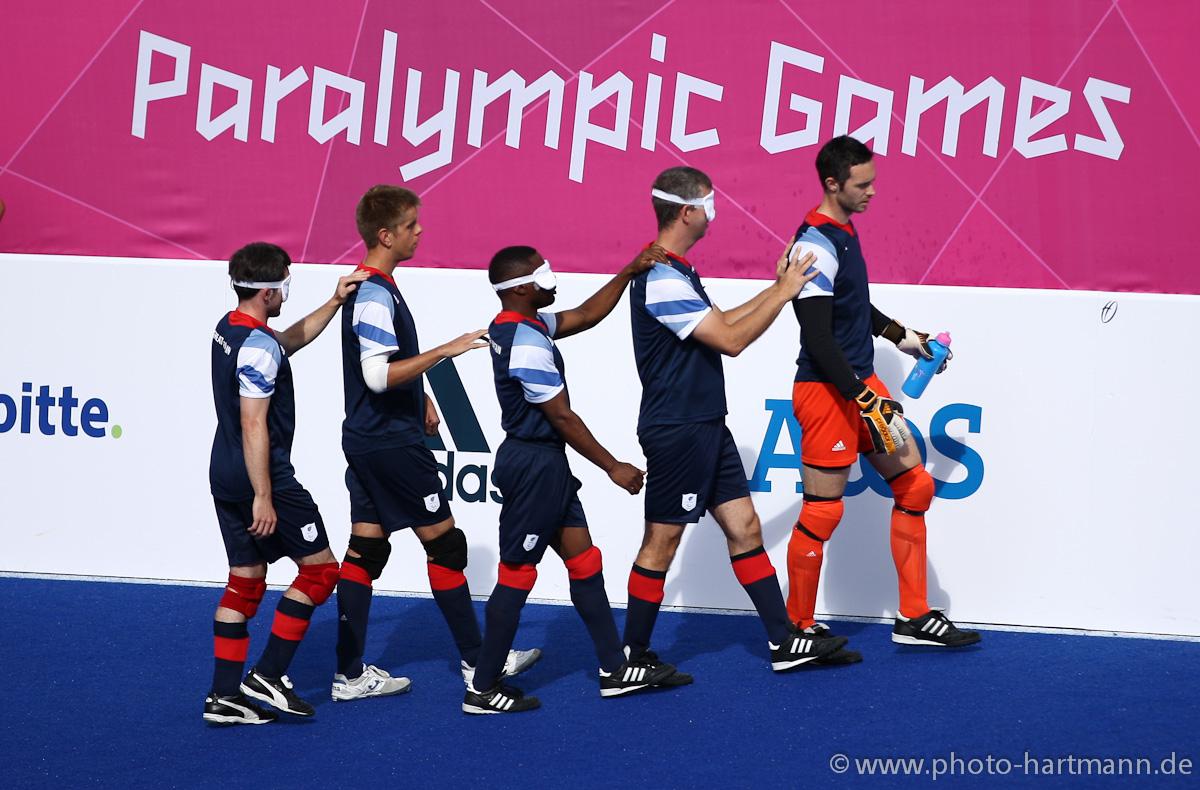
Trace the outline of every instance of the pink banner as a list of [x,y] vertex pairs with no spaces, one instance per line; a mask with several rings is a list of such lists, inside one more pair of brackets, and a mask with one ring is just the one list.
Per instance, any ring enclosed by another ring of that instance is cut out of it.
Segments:
[[1200,293],[1200,273],[1183,230],[1200,211],[1191,183],[1200,171],[1200,59],[1194,54],[1200,9],[1192,0],[1096,0],[826,4],[798,0],[538,3],[533,0],[443,0],[437,3],[212,2],[201,5],[148,0],[57,5],[11,0],[0,39],[4,123],[0,130],[0,251],[220,259],[250,239],[280,243],[299,261],[352,262],[363,253],[353,223],[354,202],[374,182],[403,183],[423,195],[425,235],[415,265],[478,268],[502,245],[533,243],[563,271],[613,271],[655,234],[648,192],[657,171],[686,162],[714,178],[719,216],[694,260],[706,276],[765,277],[785,240],[820,196],[812,162],[820,142],[845,131],[867,141],[878,154],[878,196],[858,222],[874,280],[884,282]]

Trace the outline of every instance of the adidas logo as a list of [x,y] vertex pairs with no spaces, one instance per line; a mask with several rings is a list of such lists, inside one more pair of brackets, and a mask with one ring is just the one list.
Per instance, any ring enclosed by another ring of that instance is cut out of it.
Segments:
[[806,556],[807,557],[815,557],[817,556],[815,552],[815,551],[810,550]]
[[830,450],[835,452],[839,451],[845,451],[846,447],[843,441],[839,440]]

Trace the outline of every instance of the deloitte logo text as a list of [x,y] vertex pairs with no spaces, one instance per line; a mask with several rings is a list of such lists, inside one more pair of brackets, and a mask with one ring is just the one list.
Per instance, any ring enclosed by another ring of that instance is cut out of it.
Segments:
[[40,385],[35,396],[32,383],[23,381],[19,397],[0,392],[0,435],[15,431],[22,434],[61,435],[69,437],[83,436],[99,438],[109,435],[119,439],[123,433],[120,425],[109,425],[109,407],[103,399],[93,397],[81,402],[71,386],[62,387],[58,395],[53,394],[50,386]]
[[[440,409],[443,424],[448,430],[458,451],[448,450],[441,435],[426,437],[426,444],[433,452],[446,452],[445,461],[437,464],[443,483],[443,494],[447,501],[454,501],[456,497],[463,502],[503,502],[489,471],[491,450],[463,384],[452,360],[446,360],[427,371],[426,376]],[[462,463],[462,455],[486,454],[481,463]]]

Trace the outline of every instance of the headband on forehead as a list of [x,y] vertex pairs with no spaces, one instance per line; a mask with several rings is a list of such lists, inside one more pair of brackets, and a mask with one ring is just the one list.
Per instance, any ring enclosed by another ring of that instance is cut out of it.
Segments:
[[277,289],[281,291],[281,296],[283,301],[287,300],[289,292],[289,288],[292,277],[290,273],[282,280],[271,282],[261,282],[241,281],[235,280],[231,281],[231,286],[252,289]]
[[668,202],[681,205],[703,207],[707,219],[710,223],[715,219],[716,213],[714,198],[715,194],[713,190],[703,197],[690,199],[656,189],[652,189],[651,193],[652,197]]
[[530,274],[525,276],[510,279],[493,285],[494,290],[498,292],[519,286],[524,284],[533,283],[543,290],[553,290],[556,286],[556,278],[550,266],[549,260],[545,260],[545,262]]

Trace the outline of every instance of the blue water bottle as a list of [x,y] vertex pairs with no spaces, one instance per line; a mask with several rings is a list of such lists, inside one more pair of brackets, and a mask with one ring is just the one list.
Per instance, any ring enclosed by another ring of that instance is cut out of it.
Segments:
[[929,383],[945,361],[950,352],[951,338],[948,332],[942,332],[934,339],[927,342],[933,355],[931,359],[919,358],[903,385],[901,390],[908,396],[915,399],[920,397]]

